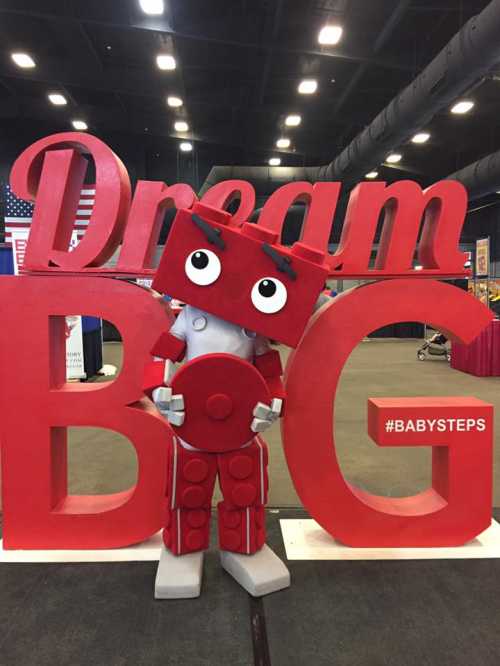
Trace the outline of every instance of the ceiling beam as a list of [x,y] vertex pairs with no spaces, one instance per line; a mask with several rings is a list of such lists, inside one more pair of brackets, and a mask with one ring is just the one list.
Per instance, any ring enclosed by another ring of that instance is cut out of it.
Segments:
[[[397,26],[412,3],[412,0],[401,0],[392,13],[377,37],[373,47],[373,53],[375,54],[379,52],[387,42]],[[333,108],[333,112],[334,116],[338,114],[345,103],[353,92],[368,68],[367,64],[364,63],[359,65],[356,71],[338,99]]]
[[[41,66],[28,70],[19,70],[8,62],[0,63],[0,76],[6,85],[15,91],[15,85],[10,86],[10,81],[21,80],[34,81],[52,86],[65,86],[127,96],[141,100],[157,100],[159,109],[164,107],[166,119],[175,114],[167,108],[166,99],[168,92],[178,92],[175,87],[170,87],[153,68],[148,76],[143,70],[128,68],[126,76],[121,68],[108,68],[102,71],[78,67],[70,62],[62,62],[48,58]],[[257,104],[254,99],[252,106],[244,104],[235,93],[240,90],[240,86],[235,89],[226,89],[219,94],[215,92],[189,97],[186,104],[188,112],[192,112],[195,107],[207,110],[235,109],[244,111],[254,115],[266,115],[274,118],[277,123],[285,115],[281,104]],[[358,115],[350,114],[349,122],[365,123],[368,119],[364,111]],[[326,100],[316,109],[327,108],[328,101]],[[348,120],[340,119],[338,124],[343,126]]]
[[161,17],[148,18],[132,21],[95,19],[82,14],[73,16],[68,14],[60,15],[37,10],[0,6],[0,15],[6,14],[32,17],[66,24],[76,22],[103,27],[116,28],[126,30],[137,30],[154,32],[171,35],[177,39],[225,45],[245,49],[296,55],[308,55],[323,58],[337,59],[363,63],[394,70],[412,71],[414,65],[399,58],[374,58],[369,52],[363,53],[354,53],[335,48],[334,50],[322,49],[289,48],[271,43],[259,42],[243,42],[222,36],[214,37],[197,33],[190,33],[174,29],[171,23]]
[[[235,137],[229,125],[207,132],[203,130],[190,132],[186,136],[175,133],[170,122],[161,122],[156,114],[138,110],[125,112],[118,99],[116,105],[108,108],[88,104],[79,106],[79,112],[83,119],[88,121],[90,127],[89,131],[98,135],[123,132],[139,136],[144,140],[163,138],[179,141],[184,139],[205,144],[215,144],[244,149],[252,153],[263,153],[263,160],[269,156],[269,142],[264,133],[254,139],[249,147],[245,133]],[[42,122],[53,126],[59,131],[72,131],[69,114],[62,109],[47,107],[45,100],[35,100],[31,97],[24,96],[3,100],[0,106],[0,120],[19,120],[28,123]],[[306,142],[308,156],[321,157],[324,152],[324,141],[320,133],[311,133]],[[292,151],[278,151],[284,157],[288,156],[292,161],[303,160],[305,153],[297,149]]]
[[[267,52],[258,93],[258,100],[259,104],[263,103],[266,89],[272,64],[273,54],[273,50],[271,47]],[[272,19],[271,24],[270,37],[271,35],[270,43],[274,45],[278,34],[282,16],[284,0],[277,0],[274,13]]]

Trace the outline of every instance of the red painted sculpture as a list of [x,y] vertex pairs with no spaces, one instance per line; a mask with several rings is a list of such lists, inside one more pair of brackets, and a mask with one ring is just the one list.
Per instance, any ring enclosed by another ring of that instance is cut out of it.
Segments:
[[[432,488],[414,497],[398,498],[376,496],[354,486],[344,479],[335,452],[332,412],[340,374],[352,351],[367,334],[394,321],[422,320],[431,324],[452,339],[469,343],[488,325],[492,315],[480,302],[452,286],[433,281],[394,280],[366,285],[341,294],[313,317],[300,343],[290,358],[286,372],[287,408],[283,424],[283,439],[289,468],[299,497],[314,518],[339,541],[351,546],[415,547],[461,545],[486,529],[491,520],[492,466],[492,406],[472,398],[393,398],[385,400],[371,400],[368,421],[369,433],[379,446],[433,446]],[[448,419],[484,419],[484,428],[458,430],[431,428],[427,420]],[[382,419],[396,420],[404,417],[408,420],[425,420],[426,431],[383,430]],[[304,443],[309,431],[305,423],[314,423],[314,437],[305,456]],[[304,385],[310,393],[306,418],[303,411]]]
[[[266,446],[258,434],[278,419],[285,396],[278,353],[270,348],[268,338],[296,348],[287,364],[283,440],[292,478],[305,507],[328,532],[348,545],[439,546],[463,543],[487,527],[491,506],[491,407],[472,399],[389,399],[369,402],[369,432],[378,445],[433,446],[433,486],[419,496],[401,499],[376,497],[345,482],[335,457],[331,416],[339,374],[355,345],[372,330],[393,322],[421,320],[433,324],[453,340],[468,344],[488,326],[493,313],[464,292],[428,278],[465,277],[464,256],[457,246],[467,207],[467,194],[460,182],[441,181],[424,190],[411,181],[361,183],[351,191],[338,251],[328,254],[328,244],[341,184],[294,182],[279,188],[265,203],[257,224],[248,224],[256,200],[251,184],[235,180],[214,185],[199,202],[189,185],[139,181],[132,200],[128,173],[119,158],[100,140],[84,133],[62,133],[36,141],[17,158],[10,177],[13,192],[36,203],[22,277],[0,277],[3,325],[0,329],[0,434],[3,482],[5,548],[104,548],[125,546],[147,538],[163,526],[167,553],[169,576],[185,581],[176,587],[158,573],[157,596],[188,596],[198,593],[201,568],[199,550],[207,546],[211,494],[217,473],[224,498],[218,509],[223,565],[255,595],[288,584],[288,572],[264,545],[263,510],[267,493]],[[138,457],[138,485],[119,494],[89,497],[67,495],[66,429],[74,425],[116,429],[132,441]],[[76,313],[100,316],[118,325],[124,342],[124,369],[110,385],[66,385],[64,374],[64,315]],[[83,241],[70,253],[69,244],[89,152],[95,162],[96,202]],[[155,276],[155,288],[189,303],[174,324],[150,293],[108,277]],[[342,294],[309,319],[326,275],[339,279],[349,277],[380,280]],[[288,249],[278,244],[288,208],[297,200],[307,205],[300,241]],[[178,210],[158,272],[152,264],[164,210],[170,206]],[[25,404],[28,382],[31,386],[30,418],[20,417],[13,405]],[[374,264],[370,261],[380,218],[382,230]],[[172,377],[169,362],[186,358],[186,364]],[[232,217],[224,210],[236,198],[241,203]],[[116,268],[102,265],[119,249]],[[258,564],[250,573],[241,558]],[[150,362],[151,353],[168,361]],[[144,393],[153,397],[165,420]],[[269,576],[259,578],[263,562]]]

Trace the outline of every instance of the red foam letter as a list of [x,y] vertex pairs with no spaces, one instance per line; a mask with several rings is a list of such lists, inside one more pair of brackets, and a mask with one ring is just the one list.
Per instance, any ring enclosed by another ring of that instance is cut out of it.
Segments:
[[[65,271],[78,271],[90,266],[100,266],[111,257],[121,240],[130,202],[130,183],[126,169],[120,160],[106,144],[91,135],[70,132],[52,135],[34,143],[19,156],[12,168],[10,182],[12,189],[19,198],[36,201],[24,266],[27,270],[43,270],[54,265]],[[85,150],[93,156],[96,172],[96,187],[95,202],[87,231],[78,246],[68,253],[68,247],[75,219],[87,162],[79,153]]]
[[190,186],[185,184],[177,184],[169,186],[161,182],[139,181],[136,187],[128,219],[118,263],[117,264],[117,271],[132,272],[153,268],[153,259],[166,209],[171,207],[180,208],[191,208],[197,199],[196,195]]
[[253,186],[245,180],[229,180],[218,183],[209,189],[202,197],[201,202],[208,205],[225,210],[233,200],[240,199],[239,207],[232,217],[230,223],[233,226],[239,226],[250,219],[255,207],[255,192]]
[[[433,488],[415,497],[401,499],[376,496],[350,485],[343,477],[335,453],[332,425],[332,408],[340,374],[354,347],[371,331],[393,322],[418,320],[428,322],[453,339],[469,343],[491,322],[492,313],[478,301],[455,287],[432,281],[394,280],[358,287],[338,297],[314,316],[299,345],[290,358],[286,373],[287,409],[282,427],[286,456],[296,489],[307,510],[335,538],[350,546],[417,547],[459,545],[474,537],[489,525],[491,510],[491,407],[473,400],[441,399],[443,404],[430,407],[425,399],[418,399],[408,412],[405,402],[379,404],[372,415],[370,432],[378,443],[389,445],[429,445],[437,447],[433,460]],[[383,417],[437,418],[441,411],[444,418],[484,420],[484,429],[464,431],[425,433],[404,431],[391,434],[381,432]],[[304,402],[304,386],[313,399]]]
[[303,224],[301,239],[303,243],[324,253],[328,251],[328,243],[341,186],[339,182],[322,182],[314,184],[299,181],[290,183],[281,187],[272,194],[266,202],[259,217],[258,224],[275,232],[281,237],[287,211],[292,204],[298,201],[306,204],[307,210]]
[[[2,446],[4,529],[4,546],[10,549],[114,548],[142,541],[161,528],[165,504],[167,451],[172,435],[171,429],[142,392],[143,368],[150,358],[149,351],[161,332],[171,325],[163,305],[146,291],[134,285],[102,278],[38,277],[0,278],[0,302],[11,304],[4,311],[0,333],[0,439]],[[113,495],[67,496],[66,428],[70,426],[91,426],[111,429],[123,434],[133,443],[138,459],[138,479],[135,487]],[[114,322],[121,331],[124,347],[124,368],[116,380],[105,384],[65,384],[64,314],[81,313],[104,317]]]
[[384,212],[383,228],[376,260],[375,268],[391,275],[411,270],[422,218],[425,213],[421,242],[419,248],[419,260],[424,268],[440,269],[444,273],[463,273],[465,255],[458,250],[458,243],[465,216],[467,204],[467,195],[464,186],[455,181],[440,181],[423,191],[419,185],[411,181],[400,181],[388,186],[382,182],[360,183],[351,192],[338,250],[330,259],[332,274],[338,271],[350,275],[367,273],[380,213]]

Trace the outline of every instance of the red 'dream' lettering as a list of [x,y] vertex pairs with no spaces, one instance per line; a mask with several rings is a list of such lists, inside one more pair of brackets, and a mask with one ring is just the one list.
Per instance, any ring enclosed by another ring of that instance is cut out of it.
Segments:
[[[128,174],[122,162],[105,143],[90,135],[77,132],[70,132],[52,135],[34,143],[19,156],[12,167],[10,178],[11,188],[18,197],[28,200],[35,200],[35,204],[24,268],[28,270],[46,270],[52,266],[58,267],[60,271],[75,272],[94,266],[100,266],[112,256],[122,238],[130,202],[131,190]],[[95,202],[87,231],[76,248],[69,253],[68,249],[87,164],[86,160],[81,154],[85,149],[94,158],[96,173]]]

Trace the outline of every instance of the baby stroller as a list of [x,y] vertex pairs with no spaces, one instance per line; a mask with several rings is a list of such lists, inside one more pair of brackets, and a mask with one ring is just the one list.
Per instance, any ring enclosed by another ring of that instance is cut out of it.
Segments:
[[449,363],[451,359],[451,354],[449,349],[446,345],[448,340],[445,335],[438,332],[436,332],[431,338],[425,341],[422,347],[417,350],[417,358],[421,361],[426,360],[427,356],[444,356]]

